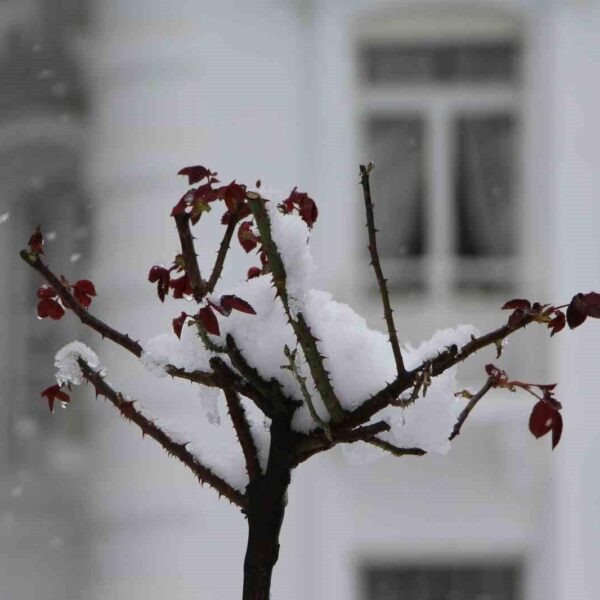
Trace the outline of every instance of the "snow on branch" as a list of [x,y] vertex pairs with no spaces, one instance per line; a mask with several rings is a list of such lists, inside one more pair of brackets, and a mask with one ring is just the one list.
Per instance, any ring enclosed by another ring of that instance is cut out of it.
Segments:
[[100,373],[87,364],[83,358],[79,358],[77,362],[85,379],[94,386],[97,394],[105,396],[117,409],[125,419],[137,425],[144,435],[148,435],[162,446],[168,454],[177,458],[191,470],[201,483],[206,483],[231,502],[243,509],[247,503],[244,495],[202,463],[187,449],[187,443],[174,440],[150,417],[145,414],[136,406],[136,402],[125,398],[122,394],[114,390],[105,380]]

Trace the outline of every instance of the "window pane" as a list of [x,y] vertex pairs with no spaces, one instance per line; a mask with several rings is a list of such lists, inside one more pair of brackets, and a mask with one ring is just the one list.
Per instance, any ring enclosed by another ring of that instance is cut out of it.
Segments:
[[520,568],[515,565],[447,566],[428,566],[419,567],[402,567],[394,568],[378,567],[365,570],[363,599],[368,600],[402,600],[406,598],[413,600],[518,600],[522,597],[519,592]]
[[369,84],[415,83],[513,83],[518,79],[519,58],[520,54],[518,44],[512,40],[504,42],[482,42],[462,44],[409,45],[393,44],[366,46],[362,50],[363,77]]
[[516,177],[514,159],[517,148],[515,137],[516,129],[514,119],[508,115],[460,118],[456,125],[456,142],[455,197],[457,217],[457,254],[470,257],[509,256],[514,252],[514,222]]
[[[382,259],[394,259],[397,263],[389,274],[392,286],[399,283],[404,287],[414,287],[419,285],[418,279],[421,275],[421,269],[414,269],[415,259],[424,253],[424,188],[424,124],[422,119],[417,117],[375,117],[368,120],[367,133],[369,149],[369,156],[375,165],[375,170],[371,179],[376,225],[380,232],[378,236],[379,253]],[[400,262],[412,259],[412,267],[407,264],[403,270]]]

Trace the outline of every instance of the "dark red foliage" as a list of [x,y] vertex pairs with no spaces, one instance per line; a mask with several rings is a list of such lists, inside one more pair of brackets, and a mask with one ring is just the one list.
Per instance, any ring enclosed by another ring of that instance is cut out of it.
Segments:
[[556,447],[560,439],[562,431],[562,418],[559,412],[562,407],[560,402],[554,396],[555,384],[535,384],[509,379],[506,372],[489,363],[485,368],[489,378],[492,380],[493,387],[504,388],[514,392],[518,388],[525,390],[538,400],[533,409],[529,421],[529,427],[532,434],[537,438],[541,437],[552,430],[552,447]]
[[562,417],[558,409],[554,408],[544,401],[539,401],[534,406],[529,419],[529,430],[537,439],[552,431],[552,448],[554,449],[558,444],[561,438],[563,427]]
[[157,283],[157,291],[159,299],[163,302],[168,293],[170,281],[170,270],[164,267],[154,265],[150,270],[148,276],[148,281],[151,283]]
[[220,304],[226,315],[230,314],[231,310],[235,310],[249,314],[256,314],[255,310],[252,307],[249,303],[242,299],[234,295],[225,295],[220,298]]
[[238,229],[237,236],[238,234],[238,239],[245,252],[248,253],[253,250],[257,246],[261,239],[252,231],[252,221],[247,221],[241,223]]
[[33,233],[30,238],[28,244],[30,253],[38,255],[40,254],[44,254],[43,247],[44,243],[44,239],[41,230],[41,226],[36,226]]
[[229,213],[235,214],[240,206],[245,203],[246,197],[246,186],[236,183],[234,179],[230,184],[221,187],[216,190],[217,196],[218,198],[223,199],[227,207]]
[[172,324],[173,329],[178,338],[182,337],[181,336],[182,329],[186,319],[189,316],[185,312],[181,312],[180,316],[173,319]]
[[525,323],[525,319],[530,318],[534,321],[539,323],[546,324],[551,331],[551,336],[561,331],[565,327],[566,319],[564,312],[558,307],[537,302],[531,304],[529,300],[523,299],[515,299],[505,303],[502,307],[502,309],[514,310],[509,317],[508,322],[509,326],[516,329],[520,327]]
[[565,315],[563,311],[557,309],[554,314],[555,316],[548,322],[548,326],[551,330],[551,336],[559,332],[564,328],[566,323],[566,319]]
[[566,316],[569,327],[572,329],[577,327],[585,321],[587,317],[600,318],[600,294],[595,292],[590,292],[585,294],[579,293],[573,297],[568,307]]
[[54,320],[59,320],[64,316],[65,312],[63,307],[58,301],[51,298],[44,298],[40,300],[37,306],[37,314],[40,318],[44,318],[49,317]]
[[248,280],[254,278],[259,277],[262,273],[261,269],[257,267],[250,267],[248,270],[247,274],[247,278]]
[[531,304],[528,300],[524,299],[514,299],[507,302],[502,306],[502,309],[515,309],[528,310],[531,308]]
[[189,279],[188,275],[184,273],[183,275],[175,279],[171,279],[170,283],[170,287],[173,291],[173,298],[178,299],[183,298],[187,296],[191,296],[193,292]]
[[73,294],[78,302],[85,308],[87,309],[90,305],[92,301],[92,297],[96,296],[96,292],[95,288],[93,284],[90,280],[80,280],[71,286],[73,290]]
[[208,169],[202,166],[190,166],[181,169],[177,174],[180,175],[187,176],[189,185],[193,185],[197,183],[206,178],[210,179],[214,178],[217,174],[212,172]]
[[217,318],[211,306],[205,306],[198,311],[198,316],[205,330],[209,333],[216,335],[220,335],[220,331]]
[[54,385],[49,387],[42,391],[40,395],[46,398],[47,400],[50,412],[54,412],[54,403],[56,400],[67,403],[70,401],[69,395],[65,392],[61,390],[59,385]]
[[311,229],[318,217],[318,210],[316,204],[313,199],[309,197],[307,193],[298,192],[296,187],[294,188],[287,199],[279,206],[283,213],[289,213],[296,209],[301,217],[306,223]]
[[51,287],[47,285],[43,285],[37,290],[36,294],[39,299],[49,299],[57,297],[57,292]]

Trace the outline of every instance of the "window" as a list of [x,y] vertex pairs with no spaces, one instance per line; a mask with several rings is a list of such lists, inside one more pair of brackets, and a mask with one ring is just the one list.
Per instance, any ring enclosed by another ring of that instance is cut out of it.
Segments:
[[517,564],[491,564],[487,565],[439,565],[391,567],[374,567],[365,569],[363,573],[363,599],[368,600],[400,600],[407,598],[414,600],[518,600],[522,597],[520,589],[521,570]]
[[442,297],[457,292],[503,292],[509,290],[519,250],[517,227],[520,206],[521,82],[522,44],[514,21],[499,15],[445,19],[443,15],[428,13],[421,15],[409,14],[397,29],[386,22],[362,37],[359,48],[360,108],[366,155],[376,164],[372,181],[381,258],[392,289],[428,292]]

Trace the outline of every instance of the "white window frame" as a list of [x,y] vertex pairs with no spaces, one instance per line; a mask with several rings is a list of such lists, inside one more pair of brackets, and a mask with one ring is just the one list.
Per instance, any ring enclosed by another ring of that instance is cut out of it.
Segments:
[[[518,41],[520,50],[520,68],[516,83],[400,83],[371,85],[362,81],[358,86],[358,112],[361,122],[377,117],[422,118],[424,126],[425,210],[425,231],[426,247],[423,256],[416,259],[388,258],[382,264],[387,273],[395,272],[399,264],[414,265],[418,262],[425,271],[424,281],[426,293],[442,301],[448,301],[457,295],[455,274],[461,269],[473,270],[477,273],[498,273],[497,283],[513,282],[523,253],[521,230],[518,226],[523,217],[522,195],[524,171],[527,166],[524,160],[525,86],[525,55],[524,33],[513,18],[486,12],[464,18],[454,15],[445,25],[440,15],[429,11],[422,14],[415,13],[398,20],[390,19],[370,23],[358,36],[357,45],[375,45],[382,42],[431,44],[456,41],[491,42]],[[455,253],[456,214],[453,209],[454,141],[452,130],[457,117],[486,115],[510,114],[516,122],[516,165],[513,191],[515,234],[515,252],[509,257],[464,258]],[[362,156],[368,156],[366,132],[363,128],[361,135]]]

